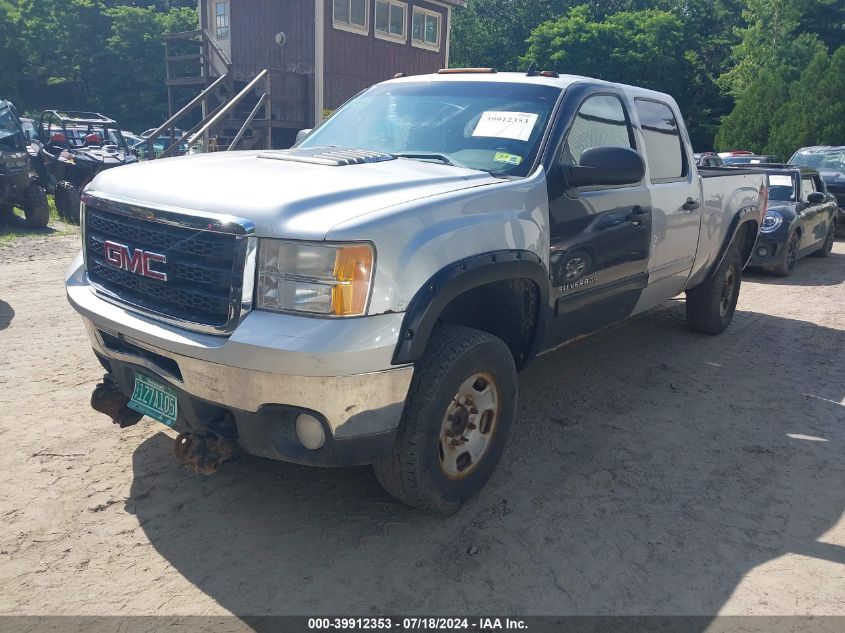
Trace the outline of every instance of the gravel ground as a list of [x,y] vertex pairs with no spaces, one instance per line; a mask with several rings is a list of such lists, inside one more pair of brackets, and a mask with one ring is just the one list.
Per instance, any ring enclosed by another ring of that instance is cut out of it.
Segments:
[[26,240],[0,252],[0,580],[0,613],[114,615],[465,613],[552,614],[845,614],[845,243],[837,243],[831,259],[804,259],[791,279],[747,276],[734,322],[725,335],[713,338],[691,333],[684,327],[683,302],[678,300],[537,360],[521,377],[520,404],[510,447],[491,483],[475,501],[449,520],[424,517],[383,494],[369,468],[322,470],[242,457],[210,478],[189,474],[171,456],[173,432],[149,418],[122,432],[88,406],[90,392],[101,375],[79,320],[65,301],[62,276],[77,247],[77,239]]

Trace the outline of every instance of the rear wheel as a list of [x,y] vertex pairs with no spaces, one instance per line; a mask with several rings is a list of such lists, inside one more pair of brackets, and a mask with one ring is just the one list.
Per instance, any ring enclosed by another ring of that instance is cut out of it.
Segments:
[[28,186],[24,194],[24,212],[27,223],[32,227],[41,228],[48,226],[50,211],[46,191],[41,187],[37,180],[31,178]]
[[785,277],[789,276],[792,272],[797,264],[800,239],[797,233],[793,232],[788,237],[781,261],[772,271],[779,276]]
[[64,220],[74,223],[79,223],[80,213],[80,205],[81,199],[79,189],[74,186],[71,182],[63,181],[56,184],[55,195],[55,201],[58,213]]
[[733,317],[740,292],[742,269],[742,260],[736,247],[732,245],[716,273],[706,282],[700,286],[686,292],[686,311],[688,326],[696,331],[712,335],[720,334],[727,328]]
[[490,334],[461,326],[442,326],[434,332],[422,359],[418,364],[406,402],[396,442],[391,454],[374,465],[375,474],[382,485],[392,496],[422,511],[441,516],[454,513],[466,501],[479,492],[490,478],[504,451],[515,413],[517,385],[516,370],[511,353],[502,340]]
[[828,232],[821,248],[813,253],[816,257],[827,257],[831,254],[834,243],[836,232],[836,225],[835,221],[831,221]]

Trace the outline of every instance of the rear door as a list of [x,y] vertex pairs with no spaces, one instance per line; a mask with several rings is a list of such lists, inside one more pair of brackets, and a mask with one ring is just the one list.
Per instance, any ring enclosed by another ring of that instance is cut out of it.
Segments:
[[629,317],[647,281],[647,267],[650,238],[650,200],[648,188],[643,182],[634,185],[570,188],[563,179],[561,165],[578,165],[582,153],[590,147],[617,146],[637,149],[631,118],[623,94],[612,89],[575,91],[571,98],[577,105],[575,112],[559,124],[567,127],[562,143],[555,156],[556,163],[548,172],[550,228],[550,272],[555,302],[555,319],[549,330],[549,342],[554,344],[591,332]]
[[647,176],[652,206],[652,238],[648,269],[650,292],[649,304],[653,305],[671,298],[682,290],[693,265],[699,238],[702,206],[700,181],[692,165],[692,158],[687,151],[688,143],[682,131],[681,119],[673,104],[649,98],[636,98],[634,102],[647,160]]

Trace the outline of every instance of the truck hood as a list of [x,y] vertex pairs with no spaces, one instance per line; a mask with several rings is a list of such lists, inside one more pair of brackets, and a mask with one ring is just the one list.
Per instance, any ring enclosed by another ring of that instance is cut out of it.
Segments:
[[151,161],[101,172],[86,189],[91,194],[144,206],[215,213],[243,218],[254,222],[257,236],[320,240],[336,225],[367,213],[419,199],[501,181],[487,173],[428,161],[393,159],[357,164],[319,164],[298,159],[302,152],[292,150],[273,152],[226,152]]

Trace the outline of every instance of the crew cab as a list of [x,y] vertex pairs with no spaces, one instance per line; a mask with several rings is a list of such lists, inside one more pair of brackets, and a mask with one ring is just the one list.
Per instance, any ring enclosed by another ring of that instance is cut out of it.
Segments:
[[175,455],[198,472],[213,472],[236,445],[253,455],[317,466],[373,464],[379,481],[395,497],[426,512],[448,515],[483,488],[501,457],[516,416],[517,372],[538,355],[685,293],[690,328],[716,335],[730,324],[739,295],[742,271],[752,252],[766,204],[765,176],[758,171],[720,168],[698,170],[677,103],[667,94],[577,76],[448,69],[432,75],[399,78],[378,84],[352,99],[290,150],[234,152],[167,159],[103,172],[85,189],[82,208],[83,251],[69,269],[66,282],[69,301],[81,315],[106,376],[92,396],[92,405],[122,426],[137,422],[142,412],[178,430]]

